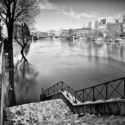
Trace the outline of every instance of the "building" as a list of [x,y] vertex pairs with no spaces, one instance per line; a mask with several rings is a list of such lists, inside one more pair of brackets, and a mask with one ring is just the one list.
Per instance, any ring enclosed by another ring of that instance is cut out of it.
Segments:
[[98,30],[102,32],[104,36],[107,34],[107,23],[106,19],[101,19],[98,27]]
[[84,37],[88,36],[89,33],[90,35],[91,29],[92,28],[81,28],[79,29],[75,29],[74,32],[75,35],[80,37]]
[[125,34],[125,15],[123,15],[123,17],[122,22],[120,19],[116,19],[115,21],[111,23],[112,22],[107,22],[106,19],[104,19],[100,20],[100,21],[99,25],[98,30],[102,32],[104,36],[111,37],[117,37],[121,35],[121,34]]
[[116,37],[120,36],[120,35],[122,32],[122,23],[118,23],[120,22],[116,23],[108,23],[107,26],[107,36],[110,37]]
[[125,37],[125,15],[123,15],[122,21],[119,21],[119,19],[117,19],[116,18],[115,23],[108,23],[107,26],[107,35],[110,37],[118,37],[122,35],[124,35]]
[[125,33],[125,15],[123,15],[123,19],[122,26],[122,32]]
[[63,30],[60,31],[60,36],[62,37],[66,37],[68,34],[68,30],[63,29]]

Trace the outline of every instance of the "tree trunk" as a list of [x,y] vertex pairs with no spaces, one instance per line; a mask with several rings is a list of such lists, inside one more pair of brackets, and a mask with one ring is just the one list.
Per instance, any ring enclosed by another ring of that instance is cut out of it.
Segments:
[[8,45],[9,57],[9,70],[10,68],[9,73],[9,82],[11,86],[11,90],[10,88],[11,94],[10,105],[12,106],[16,104],[15,94],[14,81],[14,67],[13,52],[13,23],[10,23],[8,26],[8,43],[9,47]]
[[25,56],[24,53],[25,48],[27,45],[28,44],[24,44],[22,47],[21,52],[20,50],[22,57],[23,60],[24,58],[24,61],[28,63],[28,61]]

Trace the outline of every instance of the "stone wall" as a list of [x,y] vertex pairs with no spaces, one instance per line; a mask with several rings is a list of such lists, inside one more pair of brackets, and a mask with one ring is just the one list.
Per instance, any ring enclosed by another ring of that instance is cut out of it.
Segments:
[[85,114],[87,113],[99,115],[99,114],[104,115],[125,115],[125,99],[113,101],[99,102],[87,104],[83,103],[84,104],[74,104],[74,105],[60,92],[57,93],[48,97],[47,96],[47,100],[60,98],[63,99],[63,100],[69,107],[73,112],[74,113],[78,113],[79,115],[81,114]]
[[97,116],[98,114],[105,115],[125,115],[125,100],[121,100],[123,101],[117,101],[107,102],[103,103],[105,102],[99,103],[97,103],[93,104],[95,103],[89,104],[77,105],[73,107],[73,112],[75,112],[79,114],[84,113],[96,114]]

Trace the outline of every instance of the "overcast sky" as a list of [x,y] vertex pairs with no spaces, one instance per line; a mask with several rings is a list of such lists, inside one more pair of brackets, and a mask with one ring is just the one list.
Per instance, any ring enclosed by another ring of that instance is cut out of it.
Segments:
[[37,16],[36,20],[36,24],[35,27],[40,31],[46,31],[54,29],[55,30],[73,28],[80,28],[88,24],[89,20],[93,22],[102,18],[107,18],[109,22],[110,21],[114,20],[114,18],[118,18],[123,14],[125,14],[125,0],[39,0],[42,2],[40,3],[41,13]]

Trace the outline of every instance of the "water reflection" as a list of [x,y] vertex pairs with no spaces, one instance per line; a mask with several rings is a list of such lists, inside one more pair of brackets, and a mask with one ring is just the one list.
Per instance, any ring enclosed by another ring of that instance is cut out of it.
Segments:
[[35,86],[36,86],[37,82],[36,84],[36,80],[35,82],[37,75],[38,77],[38,72],[35,71],[35,70],[30,63],[25,60],[22,60],[21,62],[20,60],[16,66],[15,73],[15,78],[16,94],[17,104],[31,102],[36,100],[36,97],[33,96],[31,97],[33,91]]
[[24,59],[19,65],[17,69],[18,69],[16,74],[15,72],[17,98],[19,103],[23,102],[23,103],[31,101],[39,101],[39,97],[41,88],[45,89],[49,87],[53,84],[58,82],[59,81],[63,81],[70,85],[70,86],[76,90],[87,87],[104,82],[121,77],[125,76],[125,45],[118,45],[111,43],[105,43],[99,44],[95,42],[91,41],[80,40],[68,41],[65,39],[53,39],[46,38],[48,39],[42,39],[31,43],[30,48],[26,55],[27,59],[30,64],[25,62]]
[[80,48],[84,51],[84,55],[97,57],[101,57],[110,58],[125,62],[125,44],[123,45],[118,45],[113,43],[107,44],[108,43],[98,44],[94,42],[77,41],[74,41],[74,45]]
[[27,55],[28,54],[30,50],[30,45],[32,44],[28,43],[25,48],[24,51],[25,55]]

